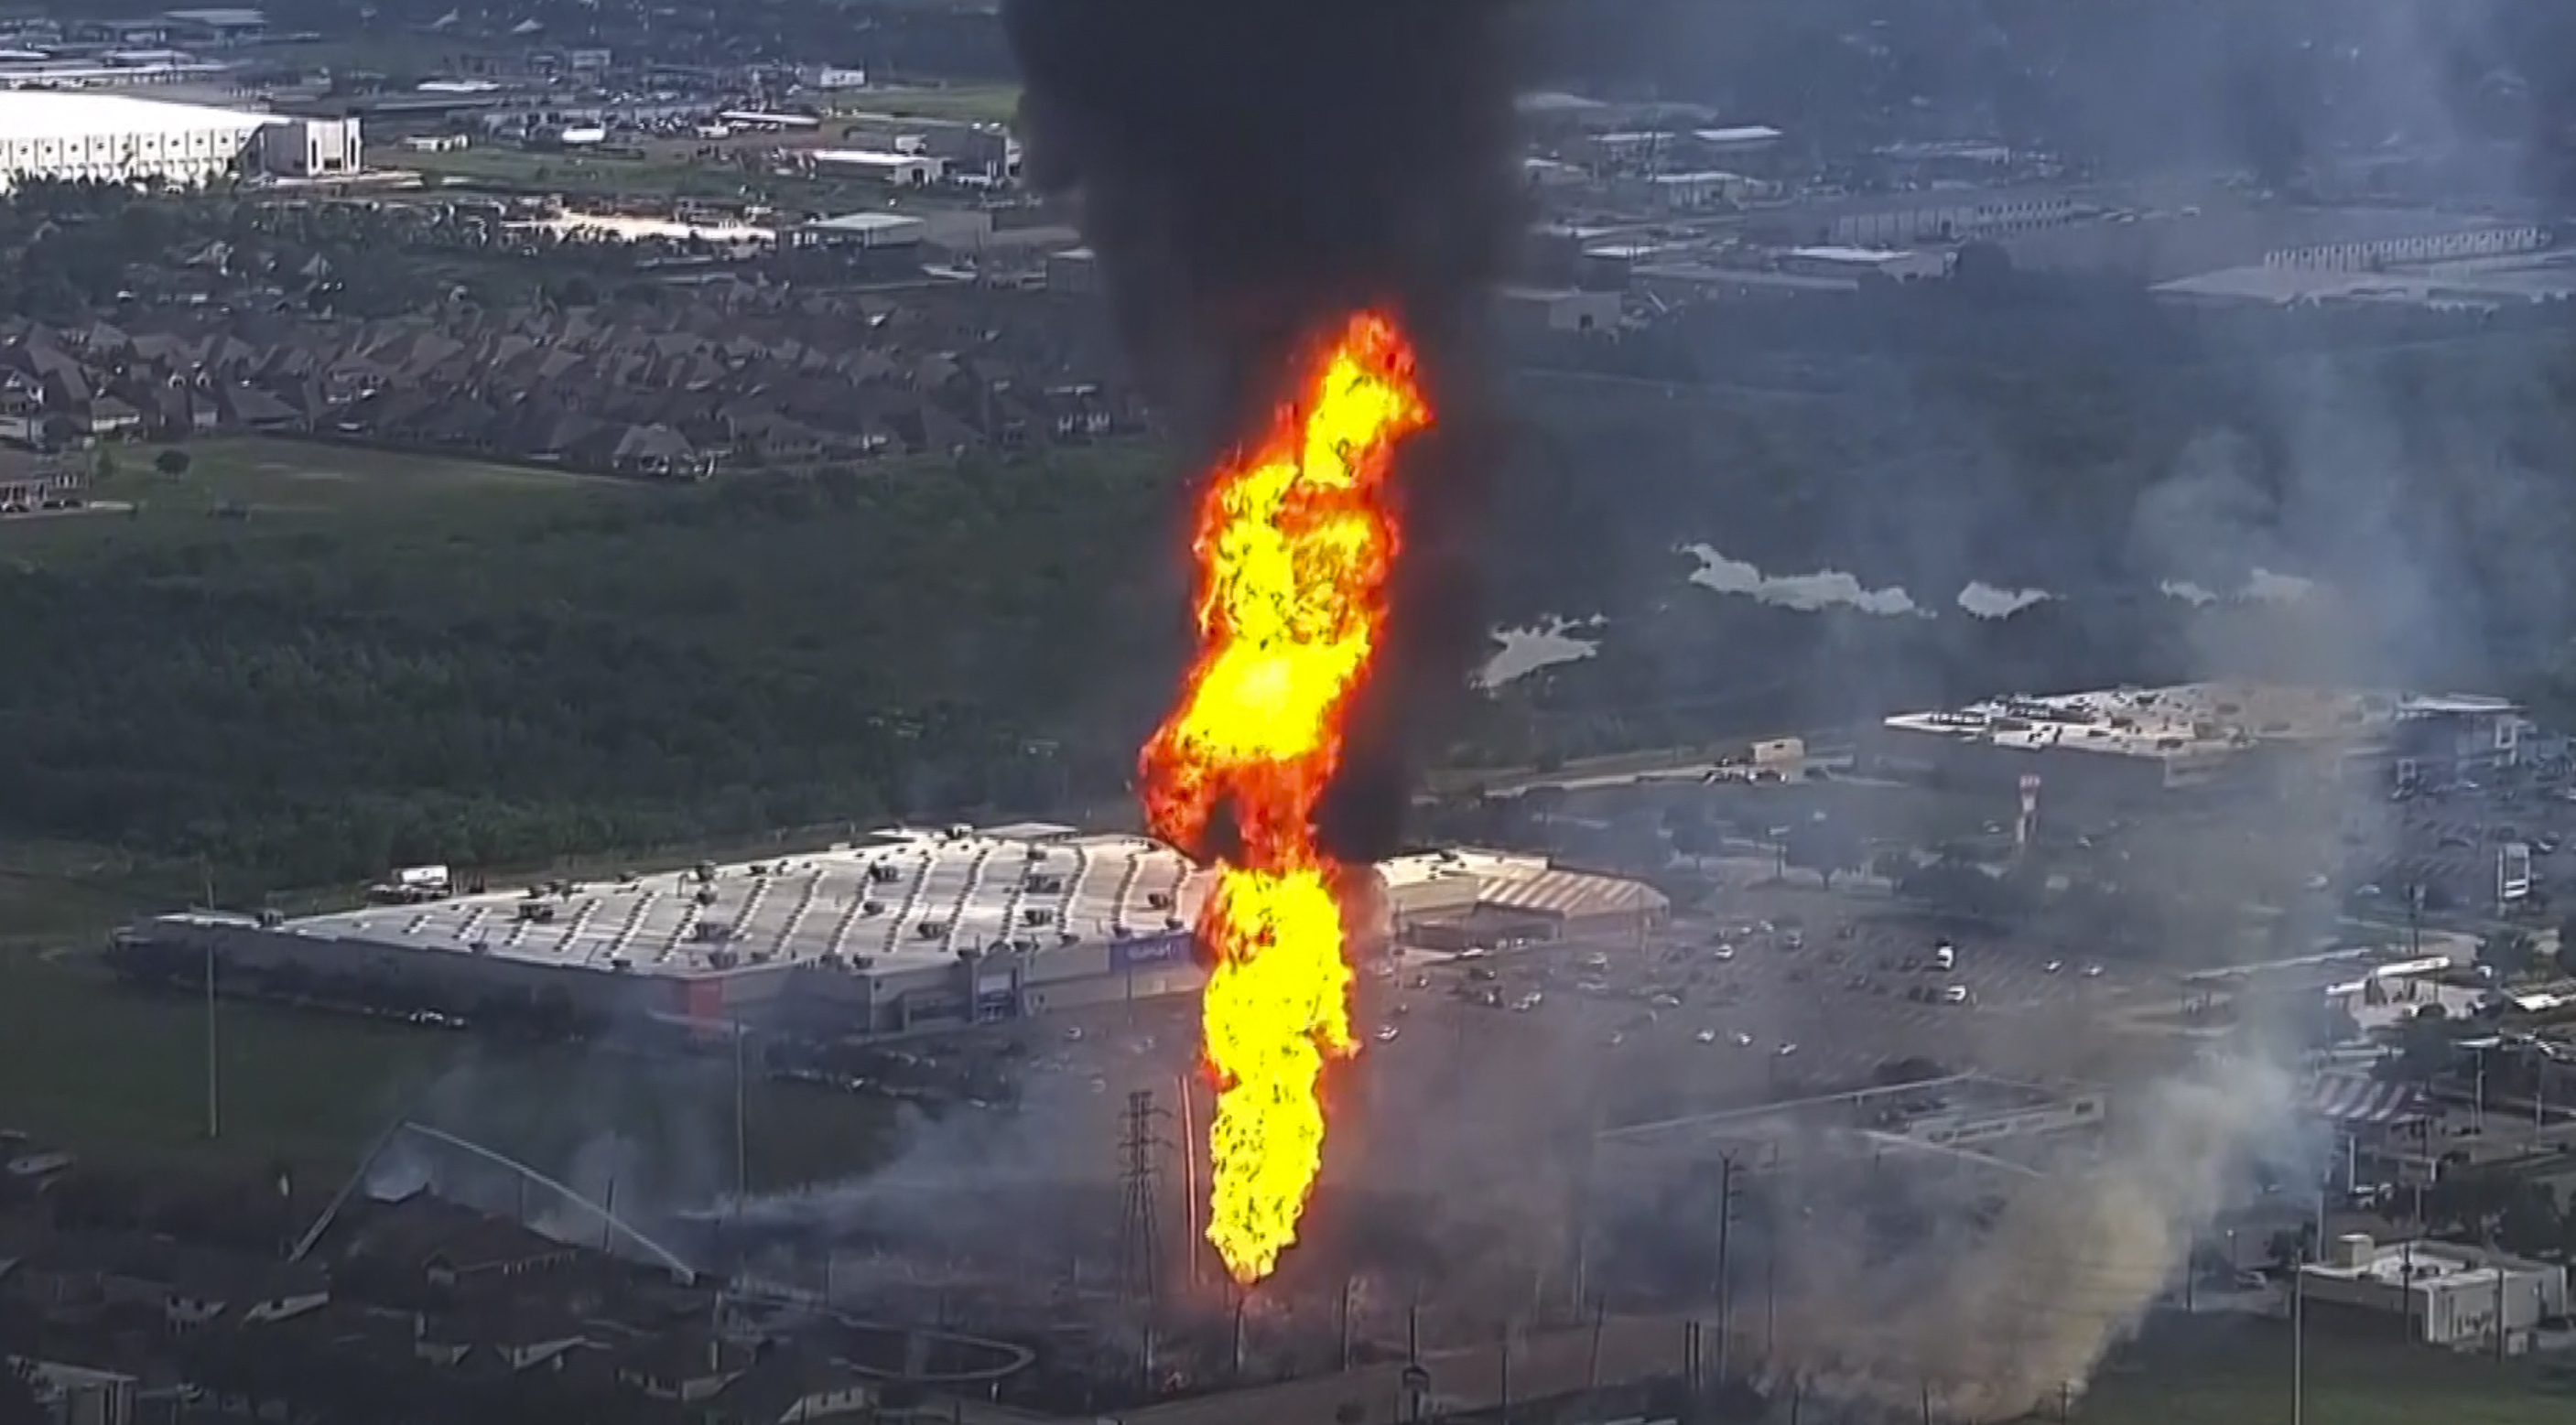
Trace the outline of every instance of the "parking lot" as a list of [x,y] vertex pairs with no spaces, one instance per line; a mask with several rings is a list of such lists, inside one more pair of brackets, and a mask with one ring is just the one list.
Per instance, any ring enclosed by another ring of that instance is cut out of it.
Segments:
[[[1441,955],[1413,952],[1361,974],[1354,997],[1358,1061],[1340,1077],[1349,1092],[1407,1102],[1455,1102],[1576,1103],[1606,1122],[1636,1122],[1872,1083],[1909,1064],[2051,1080],[2097,1073],[2116,1037],[2098,1033],[2102,1015],[2167,999],[2173,987],[2128,965],[1965,927],[1943,927],[1875,894],[1825,893],[1811,883],[1745,885],[1722,894],[1723,912],[1690,916],[1648,934]],[[1051,1117],[1098,1122],[1105,1144],[1130,1090],[1151,1089],[1166,1108],[1196,1092],[1197,1001],[1178,997],[1103,1006],[864,1052],[867,1089],[977,1110],[1042,1104]]]

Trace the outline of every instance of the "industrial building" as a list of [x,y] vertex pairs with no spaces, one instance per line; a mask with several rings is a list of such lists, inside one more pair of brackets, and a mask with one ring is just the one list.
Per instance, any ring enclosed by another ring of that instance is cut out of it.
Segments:
[[[203,913],[162,917],[119,932],[111,953],[128,973],[189,976],[209,957],[239,986],[337,1003],[397,1000],[474,1017],[594,1018],[638,1013],[701,1025],[738,1021],[836,1035],[991,1021],[1194,990],[1203,982],[1191,931],[1211,878],[1168,847],[1143,838],[1034,823],[987,829],[887,829],[855,844],[762,862],[460,896],[410,894],[413,878],[397,878],[370,908],[295,920]],[[1541,859],[1452,851],[1390,864],[1384,904],[1396,930],[1526,941],[1583,933],[1660,910],[1663,898],[1643,886],[1554,867]]]
[[2427,1344],[2461,1348],[2494,1349],[2501,1329],[2506,1350],[2526,1348],[2538,1326],[2564,1317],[2568,1308],[2566,1268],[2525,1260],[2476,1247],[2426,1240],[2384,1245],[2363,1234],[2349,1234],[2334,1242],[2325,1261],[2303,1266],[2301,1286],[2308,1303],[2403,1317],[2411,1334]]
[[263,171],[304,175],[353,172],[359,165],[359,133],[355,121],[290,119],[279,115],[164,102],[118,93],[40,89],[0,89],[0,191],[30,180],[167,183],[190,187],[236,173]]
[[928,221],[916,216],[884,211],[861,211],[812,220],[792,229],[794,241],[803,246],[864,250],[916,249],[923,244],[929,229]]
[[2199,788],[2262,786],[2268,777],[2346,776],[2363,767],[2399,779],[2440,775],[2515,755],[2522,721],[2512,704],[2496,699],[2228,682],[1996,698],[1953,710],[1892,715],[1868,735],[1864,753],[1889,770],[1932,776],[1963,786],[2033,790],[2020,779],[2035,776],[2049,801],[2133,798]]

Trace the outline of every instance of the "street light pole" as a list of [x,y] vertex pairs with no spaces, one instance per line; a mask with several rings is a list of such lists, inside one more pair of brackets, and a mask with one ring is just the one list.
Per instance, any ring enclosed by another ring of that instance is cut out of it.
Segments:
[[206,1135],[209,1141],[219,1139],[221,1128],[220,1101],[220,1072],[217,1007],[217,955],[213,939],[210,934],[205,946],[204,979],[204,1033],[206,1064]]
[[736,1184],[734,1216],[739,1221],[748,1195],[748,1148],[746,1054],[744,1026],[737,1014],[732,1021],[733,1035],[734,1118],[736,1159]]
[[2291,1425],[2304,1425],[2304,1283],[2307,1251],[2303,1248],[2294,1254],[2292,1266],[2293,1283],[2292,1320],[2293,1350],[2293,1368]]

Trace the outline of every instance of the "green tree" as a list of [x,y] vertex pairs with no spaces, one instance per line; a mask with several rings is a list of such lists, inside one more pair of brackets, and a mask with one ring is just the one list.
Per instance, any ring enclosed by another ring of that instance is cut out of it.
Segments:
[[187,475],[192,463],[192,458],[186,450],[177,448],[167,448],[158,452],[153,459],[154,468],[162,475],[175,478]]
[[1859,869],[1865,860],[1865,845],[1859,836],[1838,819],[1828,818],[1801,823],[1792,827],[1785,840],[1784,859],[1788,866],[1814,872],[1825,889],[1830,890],[1835,877],[1847,871]]
[[2500,980],[2513,980],[2527,973],[2535,960],[2536,942],[2528,932],[2517,930],[2501,930],[2488,935],[2481,940],[2477,950],[2477,962],[2488,969]]
[[0,1351],[0,1425],[46,1425],[50,1417],[38,1395],[32,1371]]

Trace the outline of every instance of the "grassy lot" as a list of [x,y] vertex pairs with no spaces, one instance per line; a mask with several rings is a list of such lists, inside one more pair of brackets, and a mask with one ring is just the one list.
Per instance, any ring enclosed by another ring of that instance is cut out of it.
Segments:
[[1011,84],[964,84],[934,87],[872,87],[856,95],[844,96],[834,107],[843,114],[888,114],[897,116],[972,122],[1008,122],[1016,116],[1020,94],[1019,87]]
[[403,155],[403,167],[453,183],[509,193],[558,194],[573,198],[634,198],[697,199],[712,202],[759,201],[793,209],[832,212],[881,205],[887,190],[872,180],[797,177],[710,164],[691,157],[686,144],[650,144],[644,157],[538,152],[492,147]]
[[[2576,1367],[2547,1361],[2498,1364],[2484,1358],[2400,1345],[2378,1335],[2352,1335],[2318,1324],[2306,1333],[2304,1420],[2312,1425],[2539,1425],[2576,1419]],[[2073,1414],[2073,1425],[2281,1425],[2292,1418],[2291,1341],[2287,1324],[2251,1318],[2211,1316],[2161,1325],[2145,1339],[2117,1354]]]
[[[228,438],[176,447],[132,446],[107,451],[113,470],[94,484],[97,509],[0,521],[0,558],[35,560],[68,555],[118,555],[171,547],[365,526],[406,537],[441,538],[469,527],[490,527],[495,497],[508,500],[512,516],[541,515],[544,501],[639,498],[641,491],[619,483],[541,470],[304,442]],[[171,476],[155,468],[156,457],[175,447],[190,457],[186,473]]]
[[[222,1136],[206,1139],[205,1007],[195,995],[151,996],[113,983],[86,957],[0,951],[0,1123],[114,1162],[260,1164],[281,1158],[325,1172],[346,1171],[396,1118],[412,1117],[544,1164],[567,1164],[587,1146],[613,1139],[640,1173],[667,1183],[709,1187],[730,1185],[733,1083],[724,1063],[643,1061],[602,1051],[514,1049],[443,1031],[235,1001],[217,1006]],[[755,1186],[783,1186],[835,1176],[866,1166],[881,1152],[893,1119],[883,1102],[753,1079],[748,1096],[750,1162]]]

